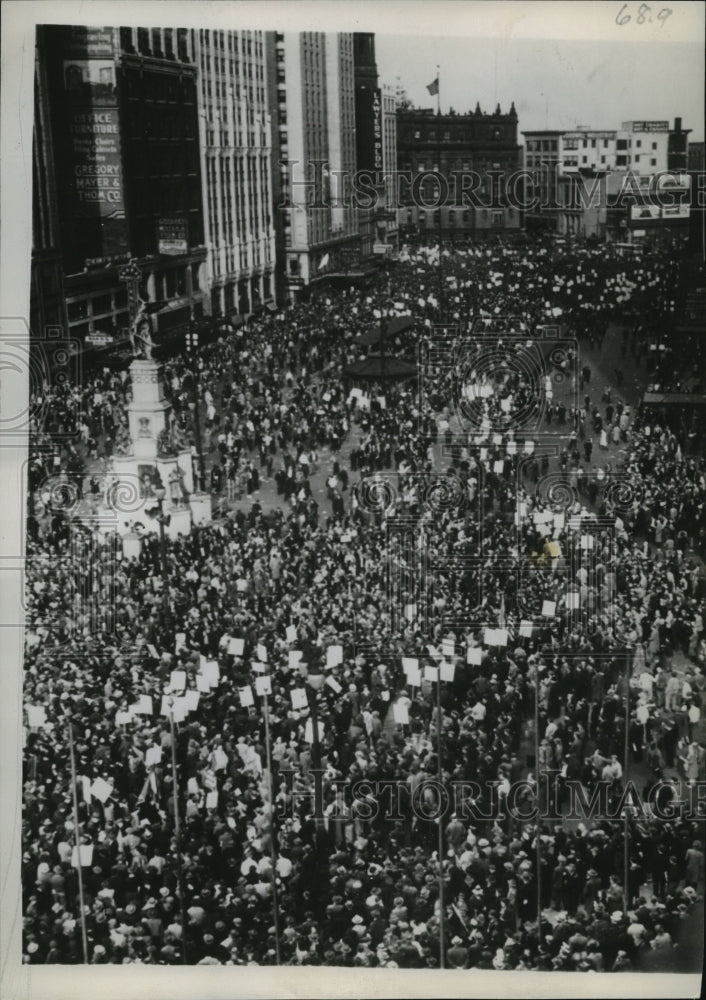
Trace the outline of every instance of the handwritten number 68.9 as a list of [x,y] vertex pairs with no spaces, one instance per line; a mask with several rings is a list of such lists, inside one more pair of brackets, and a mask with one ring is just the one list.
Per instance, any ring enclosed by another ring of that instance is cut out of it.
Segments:
[[[652,23],[654,19],[652,15],[652,7],[646,3],[640,3],[635,20],[637,24]],[[629,4],[625,3],[618,13],[616,20],[616,24],[620,26],[626,25],[632,19],[630,14],[625,12]],[[664,7],[655,15],[657,19],[663,27],[666,20],[673,12],[671,8]]]

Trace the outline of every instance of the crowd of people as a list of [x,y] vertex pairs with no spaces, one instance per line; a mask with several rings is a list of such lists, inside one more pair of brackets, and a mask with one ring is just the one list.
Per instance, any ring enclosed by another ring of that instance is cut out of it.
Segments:
[[[499,247],[405,247],[394,270],[363,289],[329,290],[278,314],[258,316],[217,344],[164,362],[165,383],[178,431],[195,446],[193,400],[197,393],[210,490],[236,503],[210,524],[160,545],[155,534],[143,539],[138,558],[124,559],[119,537],[101,535],[80,512],[83,493],[94,491],[92,468],[115,447],[131,388],[124,374],[103,373],[79,386],[42,387],[44,416],[35,429],[28,550],[23,817],[24,960],[29,963],[81,963],[84,926],[90,963],[317,965],[612,971],[699,968],[704,886],[703,825],[677,812],[669,823],[649,807],[627,819],[528,819],[489,809],[493,789],[525,780],[531,790],[550,770],[587,788],[607,779],[617,796],[634,774],[643,800],[658,781],[677,798],[705,776],[701,714],[705,678],[706,463],[670,428],[632,414],[619,369],[610,390],[597,395],[594,372],[580,354],[621,326],[626,354],[644,357],[654,335],[666,336],[680,310],[676,257],[656,249],[633,261],[584,244],[565,250]],[[392,315],[407,315],[415,324],[385,344],[391,355],[420,356],[422,392],[410,381],[357,386],[344,372],[362,353],[356,338]],[[450,801],[436,821],[432,781],[475,783],[472,817]],[[325,454],[327,503],[318,501],[310,483]],[[47,479],[80,484],[65,504],[46,488]],[[264,480],[276,483],[277,504],[260,499]],[[625,450],[620,469],[602,453],[615,445]],[[60,436],[76,424],[78,444]]]

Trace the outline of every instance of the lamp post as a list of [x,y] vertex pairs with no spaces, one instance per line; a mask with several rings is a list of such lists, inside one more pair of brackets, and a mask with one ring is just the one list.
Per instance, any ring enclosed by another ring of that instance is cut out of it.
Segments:
[[[439,897],[439,924],[440,946],[440,969],[445,969],[445,908],[444,885],[444,836],[442,814],[440,810],[438,822]],[[441,695],[441,669],[437,666],[436,699],[437,758],[437,778],[440,797],[443,786],[442,775],[442,718]],[[439,805],[441,809],[441,798]]]
[[186,937],[187,931],[182,872],[181,835],[180,817],[179,810],[175,730],[174,719],[174,697],[169,697],[169,716],[171,751],[171,759],[174,820],[174,828],[177,888],[179,896],[182,931],[181,939],[183,964],[187,965],[187,950]]
[[73,727],[70,714],[66,712],[69,741],[72,788],[72,802],[74,829],[77,860],[77,867],[79,894],[80,920],[82,939],[83,963],[88,965],[88,949],[85,910],[84,892],[82,868],[81,846],[77,789],[77,780],[73,734]]
[[276,876],[277,878],[275,839],[275,819],[274,796],[272,772],[271,744],[269,718],[269,705],[267,693],[262,694],[264,713],[267,781],[269,804],[270,850],[271,872],[271,886],[273,902],[273,922],[275,933],[275,941],[276,963],[279,967],[281,963],[279,933],[278,900]]
[[169,607],[168,578],[168,569],[165,530],[165,524],[169,524],[170,520],[169,516],[164,514],[164,501],[166,490],[161,487],[157,487],[154,492],[159,504],[159,511],[157,519],[159,524],[160,544],[160,568],[162,580],[162,595],[163,623],[166,623]]
[[202,443],[199,404],[199,374],[198,361],[195,356],[195,352],[198,345],[198,332],[194,327],[193,309],[190,315],[189,327],[186,338],[187,355],[190,361],[190,378],[192,393],[192,400],[194,423],[200,482],[200,492],[206,492],[206,484],[205,467]]
[[315,769],[321,769],[321,751],[319,734],[318,715],[318,695],[325,682],[325,676],[322,674],[314,673],[307,676],[306,680],[308,687],[312,693],[308,700],[309,706],[311,711],[312,725],[312,758]]

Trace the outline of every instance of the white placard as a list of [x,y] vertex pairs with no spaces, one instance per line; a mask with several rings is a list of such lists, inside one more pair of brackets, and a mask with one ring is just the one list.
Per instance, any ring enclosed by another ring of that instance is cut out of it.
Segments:
[[520,626],[519,633],[520,637],[525,638],[531,638],[532,634],[532,623],[527,621],[522,621]]
[[207,694],[211,691],[211,686],[207,677],[199,673],[196,678],[197,687],[197,691],[203,693]]
[[268,653],[266,647],[262,644],[257,644],[256,651],[256,655],[258,660],[264,663],[268,663]]
[[185,697],[176,697],[173,702],[172,712],[173,722],[178,723],[183,721],[187,718],[188,712],[188,708]]
[[183,670],[175,670],[171,672],[169,688],[172,691],[184,691],[186,684],[186,672]]
[[290,693],[293,709],[298,710],[305,710],[308,706],[308,701],[306,691],[301,688],[292,688]]
[[249,707],[255,704],[252,690],[250,686],[248,686],[239,690],[240,707]]
[[336,680],[333,676],[328,676],[325,683],[336,693],[338,694],[342,691],[342,687]]
[[216,789],[208,792],[205,799],[205,807],[208,809],[216,809],[218,805],[218,790]]
[[437,681],[439,672],[437,667],[426,665],[424,668],[424,679],[430,681]]
[[45,726],[47,721],[46,712],[45,708],[42,706],[37,706],[27,705],[26,710],[27,711],[28,723],[29,728],[41,728]]
[[148,767],[154,766],[162,762],[162,749],[158,746],[150,746],[145,753],[145,766]]
[[260,696],[270,695],[272,693],[271,680],[270,676],[259,676],[255,678],[255,685],[256,693]]
[[480,665],[482,661],[482,647],[468,647],[467,652],[467,663],[470,665]]
[[286,640],[288,643],[297,642],[298,636],[296,626],[292,624],[286,627]]
[[327,648],[326,663],[326,668],[332,668],[343,663],[343,649],[342,645],[332,645]]
[[227,652],[231,655],[238,657],[242,657],[244,652],[244,638],[234,637],[230,639]]
[[153,701],[151,695],[139,695],[139,698],[134,711],[138,714],[147,714],[152,715],[154,710],[153,707]]
[[421,684],[422,677],[420,669],[416,668],[415,670],[411,669],[407,671],[407,683],[414,687],[419,687]]
[[75,845],[72,850],[71,865],[77,869],[79,866],[79,850],[80,852],[80,861],[81,867],[89,867],[92,865],[93,855],[93,844],[82,844],[78,849]]
[[[305,726],[305,741],[311,745],[313,742],[313,719],[307,719]],[[318,726],[319,740],[323,739],[325,728],[324,724],[319,719]]]
[[405,607],[405,617],[409,622],[413,621],[417,614],[417,604],[407,604]]
[[267,669],[266,664],[258,661],[252,661],[251,666],[253,672],[259,674],[265,674]]
[[197,709],[199,704],[200,698],[199,691],[190,688],[184,695],[184,702],[189,712]]
[[580,595],[576,592],[568,592],[565,597],[565,604],[568,609],[578,609],[580,605]]
[[494,461],[493,465],[493,469],[494,473],[498,474],[502,474],[504,470],[504,459],[499,459]]
[[204,676],[208,679],[209,683],[212,688],[217,686],[220,680],[220,671],[218,663],[215,661],[207,661],[202,671]]
[[300,662],[303,656],[303,652],[299,650],[291,650],[288,654],[288,665],[290,669],[297,669]]
[[552,601],[544,600],[542,607],[542,611],[541,613],[543,617],[554,617],[556,612],[556,602]]
[[585,551],[593,549],[594,545],[594,537],[591,535],[582,535],[580,541],[580,545],[581,549]]
[[455,675],[455,663],[443,661],[440,665],[440,680],[448,682],[453,682]]
[[455,644],[453,640],[442,640],[442,656],[448,660],[452,660],[455,654]]
[[99,776],[94,781],[90,789],[91,795],[95,798],[104,803],[111,795],[113,791],[113,786]]
[[402,657],[402,667],[405,674],[408,674],[410,670],[418,670],[419,666],[418,659],[414,658],[406,657]]

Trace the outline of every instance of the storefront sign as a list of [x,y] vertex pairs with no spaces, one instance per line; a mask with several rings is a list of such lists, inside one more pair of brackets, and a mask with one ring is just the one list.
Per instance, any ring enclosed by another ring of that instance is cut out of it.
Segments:
[[161,217],[157,222],[158,253],[164,255],[180,255],[188,252],[188,238],[187,221],[184,216]]
[[669,122],[665,120],[651,121],[640,120],[632,122],[632,132],[639,132],[648,133],[655,132],[669,132]]

